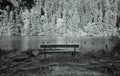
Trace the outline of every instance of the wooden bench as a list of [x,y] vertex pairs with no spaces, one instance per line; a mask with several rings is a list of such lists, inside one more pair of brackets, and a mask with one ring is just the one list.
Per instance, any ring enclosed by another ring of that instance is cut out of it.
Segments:
[[[43,51],[45,59],[46,57],[46,48],[59,48],[57,47],[64,48],[74,48],[73,53],[72,51],[72,56],[75,55],[76,49],[77,48],[80,46],[77,44],[52,44],[44,45],[46,44],[39,46],[44,49],[44,53]],[[63,52],[65,51],[60,51]],[[71,51],[66,51],[69,52]]]

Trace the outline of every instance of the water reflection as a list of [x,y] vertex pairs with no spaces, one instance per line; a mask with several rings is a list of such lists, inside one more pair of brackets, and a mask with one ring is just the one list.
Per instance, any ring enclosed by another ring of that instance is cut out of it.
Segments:
[[[22,37],[16,36],[10,36],[8,37],[1,37],[0,40],[0,48],[9,50],[16,49],[20,50],[33,49],[40,49],[40,45],[43,44],[79,44],[80,46],[80,51],[83,51],[85,48],[86,52],[88,50],[95,50],[102,49],[106,49],[105,45],[106,47],[106,43],[107,45],[108,43],[107,47],[108,51],[110,47],[109,45],[111,45],[110,44],[110,43],[108,39],[109,38],[96,38],[92,37],[94,38],[84,37],[62,37],[46,36],[26,36]],[[94,42],[94,46],[93,44]]]

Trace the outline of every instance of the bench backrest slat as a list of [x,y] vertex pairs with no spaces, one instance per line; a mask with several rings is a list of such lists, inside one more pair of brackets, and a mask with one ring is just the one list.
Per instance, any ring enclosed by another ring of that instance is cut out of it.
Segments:
[[63,45],[65,44],[61,45],[63,44],[57,44],[55,45],[41,45],[41,48],[46,48],[55,47],[53,48],[60,47],[79,47],[79,45],[75,44],[69,44]]

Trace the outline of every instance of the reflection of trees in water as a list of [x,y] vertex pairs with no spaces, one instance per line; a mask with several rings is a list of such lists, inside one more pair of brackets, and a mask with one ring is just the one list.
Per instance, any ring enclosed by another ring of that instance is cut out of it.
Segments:
[[57,37],[57,42],[55,43],[60,44],[64,43],[63,37]]
[[[29,48],[29,38],[28,37],[9,37],[9,38],[8,37],[6,41],[8,41],[6,42],[4,41],[5,43],[4,44],[6,44],[7,46],[5,46],[6,48],[5,49],[7,49],[7,50],[13,50],[14,49],[14,50],[24,50]],[[3,47],[4,47],[4,46]],[[2,47],[1,48],[2,48]]]
[[[10,49],[19,49],[17,50],[23,49],[21,50],[30,49],[37,49],[41,48],[38,46],[41,44],[67,44],[65,43],[69,44],[73,44],[76,43],[81,44],[79,45],[83,48],[85,48],[84,46],[88,47],[88,45],[90,49],[94,49],[95,47],[102,48],[106,46],[102,44],[107,44],[106,42],[106,38],[105,40],[101,38],[96,41],[95,40],[94,38],[89,41],[89,38],[88,40],[84,39],[86,38],[80,39],[80,37],[76,37],[72,36],[73,37],[61,36],[32,36],[26,37],[28,36],[21,37],[17,37],[17,36],[15,37],[8,37],[10,38],[5,37],[1,38],[0,42],[0,46],[1,48]],[[84,43],[85,44],[84,41],[88,41],[86,43],[86,45],[84,45],[83,44]],[[94,44],[94,46],[89,46],[89,44]],[[110,45],[108,45],[107,48],[110,49],[108,48],[112,46]],[[95,43],[92,43],[93,40]],[[82,40],[81,43],[80,40],[81,40]],[[82,44],[82,41],[84,42]],[[104,42],[106,43],[101,43]]]
[[21,38],[23,37],[10,37],[9,39],[11,40],[9,40],[11,45],[8,46],[11,46],[12,49],[17,50],[21,49],[22,47],[22,39]]
[[29,48],[29,37],[27,35],[26,37],[22,37],[22,49],[26,50],[27,49]]

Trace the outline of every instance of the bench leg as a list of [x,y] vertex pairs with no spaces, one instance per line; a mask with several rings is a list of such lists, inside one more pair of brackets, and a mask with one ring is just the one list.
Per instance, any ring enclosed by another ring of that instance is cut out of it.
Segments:
[[46,51],[44,47],[44,58],[46,58]]
[[74,47],[74,52],[72,52],[72,56],[74,56],[76,51],[76,47]]

